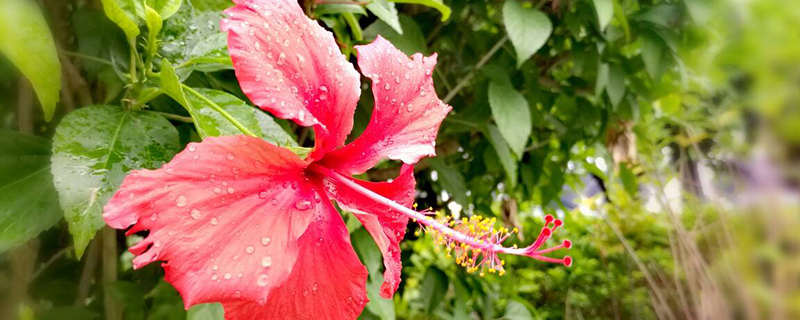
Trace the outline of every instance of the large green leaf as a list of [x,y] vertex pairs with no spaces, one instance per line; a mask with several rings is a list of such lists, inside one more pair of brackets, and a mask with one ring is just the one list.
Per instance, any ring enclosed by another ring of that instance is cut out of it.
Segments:
[[143,16],[144,11],[143,2],[139,0],[101,0],[104,11],[107,17],[121,28],[129,39],[133,39],[140,34],[140,30],[138,26],[138,17],[139,15]]
[[524,96],[508,85],[492,83],[489,86],[489,101],[494,119],[503,137],[517,157],[521,158],[531,133],[531,117],[528,103]]
[[431,164],[431,166],[438,174],[438,179],[444,190],[445,190],[452,196],[455,201],[463,206],[467,206],[469,203],[467,197],[467,192],[468,190],[466,182],[462,173],[438,158],[432,158],[428,160]]
[[162,56],[176,64],[179,77],[184,79],[194,70],[207,72],[221,70],[232,69],[232,63],[227,48],[227,36],[219,29],[219,23],[223,16],[219,11],[198,12],[188,3],[184,3],[176,14],[170,19],[165,22],[162,38],[163,42],[159,49]]
[[58,197],[53,184],[52,176],[50,172],[50,142],[42,138],[6,130],[0,130],[0,252],[27,241],[53,225],[61,218],[62,212],[58,205]]
[[608,82],[606,86],[606,92],[607,92],[611,102],[615,106],[619,104],[624,96],[626,91],[625,73],[621,66],[614,64],[609,67],[608,78]]
[[594,5],[596,12],[598,20],[599,27],[602,32],[608,24],[613,16],[614,12],[614,6],[612,0],[593,0]]
[[[298,147],[297,143],[268,115],[227,92],[210,89],[197,88],[195,90],[222,108],[246,127],[266,140],[276,145]],[[190,113],[195,121],[195,125],[201,137],[231,135],[242,135],[241,131],[219,113],[209,106],[207,102],[194,95],[188,95]]]
[[211,11],[220,12],[234,5],[231,0],[190,0],[188,1],[197,11],[204,12]]
[[381,20],[377,20],[364,30],[365,37],[368,39],[373,39],[379,35],[390,41],[398,49],[408,55],[412,55],[416,53],[427,53],[425,37],[419,27],[413,19],[404,15],[399,15],[399,21],[401,26],[404,31],[402,34],[398,33],[390,26],[385,22]]
[[397,3],[419,4],[422,5],[437,9],[441,13],[442,17],[441,16],[441,21],[445,21],[449,19],[452,11],[449,6],[445,5],[441,0],[389,0],[389,1]]
[[502,166],[506,173],[508,181],[512,187],[516,185],[517,177],[517,162],[512,152],[507,143],[504,139],[498,128],[492,125],[486,125],[485,130],[485,134],[494,148]]
[[78,109],[65,117],[57,128],[53,141],[52,173],[55,178],[56,189],[74,240],[76,253],[80,256],[95,233],[105,225],[102,216],[102,208],[119,186],[128,172],[135,169],[159,167],[170,159],[180,148],[177,130],[164,118],[153,113],[128,111],[116,106],[91,106]]
[[517,67],[521,66],[527,60],[546,43],[552,31],[552,23],[546,15],[537,9],[523,7],[519,1],[507,1],[503,7],[503,17],[508,35],[516,51],[517,57]]
[[372,13],[391,27],[399,34],[403,34],[403,30],[400,24],[399,19],[398,13],[396,9],[394,4],[389,2],[388,0],[372,0],[366,7]]
[[662,38],[653,32],[643,32],[639,35],[642,41],[642,58],[645,64],[646,69],[648,73],[655,82],[659,81],[667,67],[669,56],[669,48]]
[[220,303],[206,303],[196,305],[189,309],[187,313],[186,320],[224,320],[224,309]]
[[60,97],[59,93],[61,88],[61,69],[54,41],[46,22],[41,12],[33,1],[7,0],[0,0],[0,43],[0,50],[30,81],[42,106],[46,121],[51,120]]
[[422,281],[422,286],[420,289],[420,299],[418,300],[421,304],[422,309],[428,314],[432,314],[433,310],[435,310],[444,299],[446,293],[447,293],[449,280],[444,272],[433,266],[428,268]]
[[512,300],[507,304],[505,314],[503,319],[510,320],[534,320],[535,318],[526,305],[521,302],[514,300]]
[[383,259],[380,250],[371,236],[364,228],[360,228],[351,234],[351,239],[354,248],[361,260],[367,268],[369,273],[369,278],[367,284],[367,293],[369,302],[365,306],[366,311],[383,320],[395,320],[395,312],[394,305],[392,300],[383,299],[380,295],[380,287],[384,280],[381,268],[383,265]]

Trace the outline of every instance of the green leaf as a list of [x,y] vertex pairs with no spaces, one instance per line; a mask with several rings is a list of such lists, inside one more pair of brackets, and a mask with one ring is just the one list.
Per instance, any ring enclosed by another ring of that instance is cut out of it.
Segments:
[[74,240],[75,249],[78,256],[82,255],[86,246],[97,231],[105,225],[102,216],[102,208],[113,194],[129,171],[144,168],[157,168],[173,157],[180,147],[177,130],[164,118],[153,113],[128,111],[116,106],[91,106],[78,109],[65,117],[57,128],[53,140],[52,172],[59,195],[60,202]]
[[596,12],[598,20],[600,31],[603,31],[610,21],[613,16],[614,12],[614,8],[612,0],[593,0],[594,5]]
[[33,1],[8,0],[0,0],[0,50],[30,81],[43,109],[46,122],[51,120],[60,97],[61,81],[61,68],[55,43],[45,20],[40,10]]
[[194,70],[208,72],[232,69],[232,63],[227,48],[227,35],[220,30],[219,23],[223,16],[219,11],[199,12],[186,2],[171,19],[166,21],[162,37],[163,41],[159,49],[162,56],[177,65],[177,73],[181,79],[185,79]]
[[144,298],[144,294],[140,286],[134,283],[126,281],[116,281],[111,283],[106,284],[105,288],[113,298],[124,305],[125,317],[126,320],[142,320],[145,316],[146,304]]
[[50,172],[50,142],[45,139],[8,130],[0,130],[0,254],[13,246],[21,244],[54,225],[61,219],[62,213],[58,205],[58,196],[55,190]]
[[609,67],[608,83],[606,87],[606,91],[612,103],[612,105],[617,106],[622,100],[626,92],[625,73],[621,66],[615,64]]
[[398,13],[393,3],[391,3],[386,0],[373,0],[365,7],[371,12],[378,18],[386,23],[395,30],[398,34],[403,34],[403,30],[400,24],[399,20]]
[[140,34],[140,30],[138,27],[138,13],[144,13],[143,2],[139,0],[101,0],[106,16],[120,27],[129,39],[134,39]]
[[659,36],[652,32],[643,32],[639,35],[642,40],[642,58],[645,64],[646,69],[651,78],[656,82],[660,80],[667,66],[669,55],[669,49],[665,42]]
[[552,31],[552,23],[546,15],[538,10],[533,8],[524,8],[519,1],[507,1],[503,7],[503,19],[509,37],[516,51],[517,57],[517,66],[518,68],[546,43]]
[[205,304],[200,304],[196,305],[189,309],[187,313],[186,320],[224,320],[224,309],[220,303],[207,303]]
[[507,179],[511,187],[515,186],[517,181],[517,162],[498,128],[492,125],[486,125],[485,134],[494,148],[502,166],[506,172]]
[[367,39],[374,39],[379,35],[390,41],[394,46],[407,55],[412,55],[416,53],[427,53],[426,42],[424,35],[415,21],[411,18],[404,15],[399,15],[399,21],[404,31],[403,34],[398,33],[384,21],[377,20],[364,30],[364,34]]
[[598,65],[597,74],[597,78],[595,88],[595,95],[599,97],[603,92],[607,85],[609,80],[609,64],[600,62]]
[[389,0],[389,1],[397,3],[418,4],[422,5],[436,9],[442,14],[441,21],[445,21],[449,19],[452,11],[449,6],[445,5],[441,0]]
[[638,190],[638,187],[636,175],[633,172],[629,167],[627,163],[621,163],[619,166],[619,175],[624,187],[626,192],[632,197],[635,197]]
[[438,174],[438,180],[444,190],[446,190],[453,198],[456,202],[464,206],[469,204],[466,194],[468,190],[466,182],[461,172],[445,163],[439,158],[429,158],[431,166]]
[[169,18],[177,12],[181,6],[183,0],[146,0],[145,3],[148,6],[152,8],[165,20]]
[[[212,89],[196,88],[195,90],[222,108],[252,132],[256,133],[265,140],[280,146],[298,146],[292,137],[283,130],[270,116],[232,95],[228,93]],[[202,138],[213,136],[238,135],[243,134],[234,125],[197,96],[193,95],[188,95],[190,114],[193,118],[198,132]]]
[[432,266],[428,268],[422,281],[422,286],[420,289],[420,298],[419,300],[422,305],[422,309],[428,314],[431,314],[439,305],[443,301],[448,289],[448,279],[445,273],[436,267]]
[[367,293],[369,301],[365,307],[367,311],[375,315],[380,319],[389,320],[395,319],[395,311],[393,301],[381,298],[380,293],[380,287],[384,280],[381,268],[383,265],[383,259],[380,250],[371,236],[364,228],[358,228],[351,236],[351,240],[354,248],[362,261],[367,268],[369,273],[369,278],[367,284]]
[[506,307],[505,315],[504,315],[503,319],[512,320],[534,320],[535,318],[526,305],[516,300],[510,300]]
[[182,87],[181,81],[178,78],[173,68],[167,59],[163,59],[161,66],[160,77],[161,89],[168,95],[191,112],[188,101]]
[[494,119],[503,137],[517,157],[521,158],[530,136],[531,132],[531,118],[529,106],[527,101],[523,95],[519,93],[511,86],[498,84],[491,82],[489,85],[489,102]]
[[363,6],[358,4],[333,3],[331,4],[320,4],[315,7],[314,12],[317,15],[333,14],[350,13],[357,14],[366,15],[367,13]]
[[214,11],[215,12],[220,12],[234,5],[230,0],[189,0],[189,2],[197,11],[202,12]]

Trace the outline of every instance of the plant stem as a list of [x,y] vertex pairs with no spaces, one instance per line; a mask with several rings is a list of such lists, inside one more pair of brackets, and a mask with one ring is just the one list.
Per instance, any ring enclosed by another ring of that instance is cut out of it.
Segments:
[[105,64],[110,66],[114,66],[112,62],[108,60],[92,56],[86,55],[79,53],[66,50],[61,50],[60,53],[61,53],[68,56],[72,56],[83,59],[100,63]]
[[334,171],[319,165],[313,164],[308,168],[320,173],[343,184],[349,188],[369,198],[374,201],[401,213],[407,217],[424,225],[433,228],[462,243],[464,243],[474,248],[496,252],[515,254],[520,254],[522,249],[518,249],[506,248],[498,244],[494,244],[486,242],[480,242],[474,238],[457,231],[442,223],[424,214],[408,208],[395,202],[360,185]]
[[189,123],[193,123],[194,121],[191,117],[187,117],[173,114],[155,111],[150,110],[146,110],[146,112],[148,112],[160,115],[168,119],[178,121]]
[[136,62],[137,64],[136,57],[136,42],[135,38],[129,38],[128,40],[130,48],[130,59],[129,74],[130,72],[131,83],[137,83],[138,81],[136,73]]
[[445,97],[443,100],[443,102],[447,103],[459,93],[468,83],[474,76],[477,71],[483,67],[489,60],[509,39],[507,35],[506,35],[498,41],[479,61],[471,72],[460,81],[457,84]]
[[219,113],[225,118],[229,121],[243,133],[250,136],[259,137],[243,125],[236,119],[214,102],[190,87],[184,84],[180,84],[184,90],[194,95],[205,102],[213,109]]

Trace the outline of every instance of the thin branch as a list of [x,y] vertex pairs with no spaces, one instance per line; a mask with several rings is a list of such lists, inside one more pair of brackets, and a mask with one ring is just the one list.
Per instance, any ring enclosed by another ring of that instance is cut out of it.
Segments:
[[475,73],[483,67],[494,55],[509,39],[507,35],[504,35],[479,61],[471,72],[460,81],[456,85],[453,90],[448,93],[443,100],[443,102],[447,103],[455,97],[462,89],[468,85],[469,81],[474,77]]
[[72,56],[87,60],[88,60],[112,66],[114,65],[111,61],[100,58],[82,54],[80,53],[70,51],[66,50],[61,50],[60,53],[68,56]]
[[45,270],[56,261],[71,251],[73,249],[72,245],[62,249],[55,254],[47,261],[41,264],[39,268],[32,274],[31,279],[35,279],[36,278]]
[[173,114],[156,111],[148,110],[144,111],[160,115],[168,119],[187,123],[192,123],[195,121],[190,117],[182,116]]

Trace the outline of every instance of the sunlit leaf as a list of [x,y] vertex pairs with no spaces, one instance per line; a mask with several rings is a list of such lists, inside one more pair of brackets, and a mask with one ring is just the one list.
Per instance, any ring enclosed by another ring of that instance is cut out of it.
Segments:
[[33,1],[7,0],[0,0],[0,53],[4,54],[30,81],[44,111],[45,120],[50,121],[55,111],[56,105],[60,99],[61,81],[61,68],[55,44],[49,28],[40,10]]
[[449,19],[452,11],[449,6],[445,5],[442,0],[388,0],[392,2],[399,3],[418,4],[437,9],[441,13],[442,17],[441,16],[441,21],[445,21]]
[[597,14],[598,22],[601,31],[605,29],[608,24],[613,16],[614,12],[614,9],[612,0],[593,0],[594,6]]
[[143,1],[137,0],[101,0],[106,16],[120,27],[129,39],[133,39],[140,34],[140,30],[138,26],[138,17],[144,13]]
[[552,24],[548,16],[536,9],[523,7],[519,1],[512,0],[505,3],[503,7],[503,20],[509,37],[516,50],[517,60],[517,67],[521,66],[527,60],[546,43],[552,31]]

